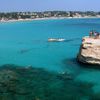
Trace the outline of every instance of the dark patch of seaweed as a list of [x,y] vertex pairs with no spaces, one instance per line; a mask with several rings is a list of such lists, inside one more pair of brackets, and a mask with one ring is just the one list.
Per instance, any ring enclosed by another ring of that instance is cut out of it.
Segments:
[[0,100],[84,100],[81,98],[90,98],[87,100],[92,100],[91,98],[93,95],[92,88],[93,84],[87,83],[76,82],[72,79],[73,80],[70,80],[64,76],[67,76],[67,74],[63,74],[59,73],[49,72],[43,69],[31,67],[27,67],[19,66],[11,64],[7,64],[0,67]]

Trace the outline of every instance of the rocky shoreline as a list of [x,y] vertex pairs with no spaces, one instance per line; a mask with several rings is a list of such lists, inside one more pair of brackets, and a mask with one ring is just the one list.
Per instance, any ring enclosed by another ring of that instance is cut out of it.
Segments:
[[81,45],[80,48],[79,52],[77,57],[78,61],[86,64],[96,65],[100,65],[100,38],[96,39],[97,38],[85,37],[84,37]]

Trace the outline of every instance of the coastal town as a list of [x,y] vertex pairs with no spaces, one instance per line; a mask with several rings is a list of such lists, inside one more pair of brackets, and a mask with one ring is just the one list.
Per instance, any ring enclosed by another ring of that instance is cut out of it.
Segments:
[[88,11],[84,12],[78,11],[45,11],[43,12],[0,12],[0,21],[4,21],[15,20],[21,20],[30,19],[34,19],[49,18],[95,18],[93,17],[99,18],[100,16],[100,12]]

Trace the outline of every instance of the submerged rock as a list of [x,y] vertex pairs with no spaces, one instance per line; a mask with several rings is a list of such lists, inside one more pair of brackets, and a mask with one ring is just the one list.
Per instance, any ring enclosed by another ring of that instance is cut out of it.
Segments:
[[83,100],[80,98],[82,98],[86,97],[91,98],[92,92],[92,86],[88,85],[88,87],[86,83],[85,82],[82,86],[82,83],[78,82],[78,83],[71,79],[70,73],[66,73],[66,72],[60,74],[52,72],[49,72],[42,69],[34,68],[33,67],[29,68],[13,65],[8,64],[6,65],[0,66],[0,100]]
[[59,73],[58,76],[59,79],[68,80],[73,80],[73,78],[72,74],[65,71],[66,72]]
[[100,65],[100,39],[99,38],[97,39],[90,37],[92,38],[88,37],[84,37],[81,45],[80,48],[79,52],[77,57],[78,61],[83,63],[95,65]]

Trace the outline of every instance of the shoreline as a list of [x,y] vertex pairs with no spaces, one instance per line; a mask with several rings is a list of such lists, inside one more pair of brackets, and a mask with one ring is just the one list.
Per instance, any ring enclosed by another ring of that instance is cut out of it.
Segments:
[[41,20],[47,20],[60,19],[91,19],[100,18],[100,17],[51,17],[47,18],[41,18],[29,19],[20,19],[16,20],[18,19],[5,20],[0,20],[0,23],[9,22],[15,22],[28,21]]

